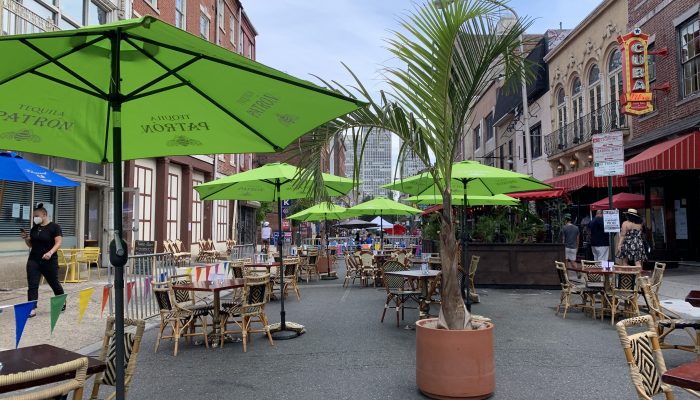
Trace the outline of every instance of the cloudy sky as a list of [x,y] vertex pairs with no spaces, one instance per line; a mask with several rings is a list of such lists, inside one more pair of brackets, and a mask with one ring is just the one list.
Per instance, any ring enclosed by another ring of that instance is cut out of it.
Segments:
[[[400,28],[397,19],[413,7],[417,0],[243,0],[244,8],[258,32],[256,47],[257,60],[267,65],[298,77],[319,83],[313,75],[345,84],[354,83],[340,62],[347,64],[373,93],[384,88],[379,71],[383,66],[394,65],[391,56],[384,47],[386,38],[391,36],[391,31]],[[573,28],[599,4],[601,0],[511,0],[509,4],[523,17],[535,19],[529,33],[541,33],[550,28],[558,28],[561,23],[564,28]]]

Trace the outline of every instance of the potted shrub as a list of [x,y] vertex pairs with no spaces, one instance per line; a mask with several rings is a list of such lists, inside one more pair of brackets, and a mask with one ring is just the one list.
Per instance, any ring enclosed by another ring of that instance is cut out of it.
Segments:
[[[320,174],[324,147],[340,133],[351,132],[355,157],[362,157],[366,138],[358,130],[385,129],[396,134],[402,141],[398,162],[400,167],[408,154],[415,154],[425,165],[443,199],[443,209],[440,214],[439,240],[442,265],[442,303],[438,318],[419,321],[417,325],[416,375],[418,388],[428,396],[439,398],[486,398],[495,391],[495,366],[493,356],[493,323],[472,316],[465,306],[457,273],[458,261],[456,218],[452,211],[452,169],[462,143],[465,125],[471,122],[473,101],[496,80],[504,78],[507,85],[517,84],[528,69],[518,50],[522,33],[530,23],[520,20],[497,27],[498,14],[504,7],[503,2],[486,0],[434,0],[418,6],[401,19],[402,32],[394,32],[393,38],[387,40],[389,50],[402,66],[385,68],[384,75],[391,94],[382,92],[376,102],[358,79],[354,89],[349,89],[332,82],[323,81],[325,85],[345,94],[367,99],[369,105],[318,129],[304,141],[305,151],[303,161],[309,174]],[[356,158],[354,167],[356,177],[359,163]],[[308,176],[316,182],[321,179]]]

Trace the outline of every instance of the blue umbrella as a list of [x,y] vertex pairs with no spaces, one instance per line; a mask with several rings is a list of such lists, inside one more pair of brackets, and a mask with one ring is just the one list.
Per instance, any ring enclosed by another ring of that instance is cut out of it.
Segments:
[[79,183],[73,181],[47,169],[24,159],[20,156],[13,152],[0,152],[0,180],[23,182],[29,182],[36,183],[48,186],[64,187],[75,186],[79,186]]

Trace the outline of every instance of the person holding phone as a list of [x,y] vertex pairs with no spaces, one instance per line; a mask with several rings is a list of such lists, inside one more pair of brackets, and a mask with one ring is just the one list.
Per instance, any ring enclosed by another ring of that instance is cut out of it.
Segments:
[[[55,295],[60,295],[65,293],[58,279],[58,259],[56,253],[62,242],[62,231],[59,225],[49,220],[47,211],[40,202],[33,212],[33,222],[34,224],[29,233],[21,229],[20,236],[25,242],[30,249],[26,269],[27,273],[28,291],[28,301],[34,301],[38,300],[38,292],[41,276],[43,276],[52,289]],[[30,317],[36,316],[36,302],[35,307],[31,312]],[[65,311],[65,303],[63,308]]]

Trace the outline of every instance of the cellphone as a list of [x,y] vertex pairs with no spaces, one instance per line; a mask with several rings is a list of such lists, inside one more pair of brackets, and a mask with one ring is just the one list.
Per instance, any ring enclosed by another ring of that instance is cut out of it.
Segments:
[[24,234],[26,233],[26,230],[24,228],[20,228],[20,232]]

